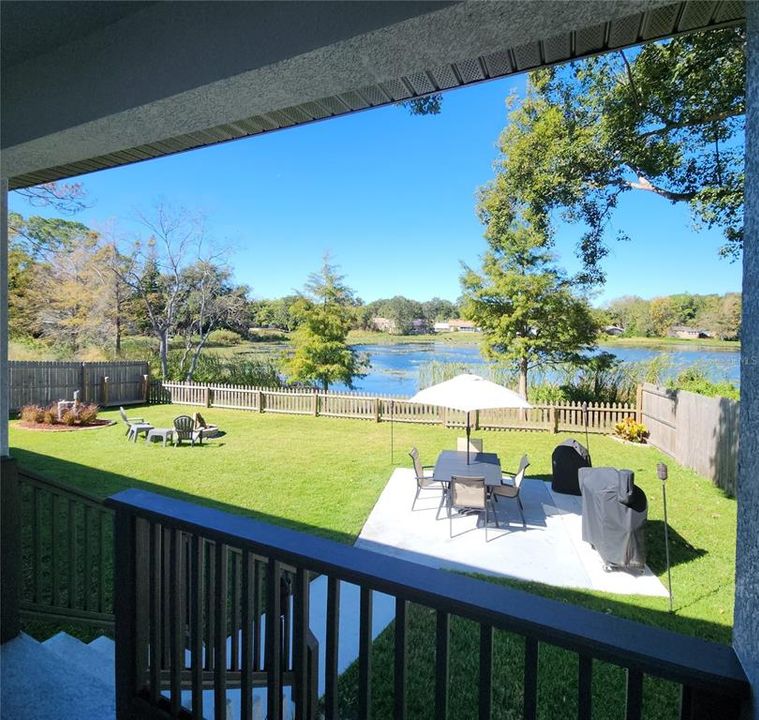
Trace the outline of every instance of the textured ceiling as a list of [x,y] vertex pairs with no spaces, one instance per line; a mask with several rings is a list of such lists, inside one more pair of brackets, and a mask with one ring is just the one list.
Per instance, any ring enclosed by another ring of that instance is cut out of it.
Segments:
[[504,48],[500,51],[402,76],[395,79],[263,114],[242,118],[237,121],[88,159],[14,177],[10,181],[10,188],[29,186],[253,135],[408,99],[507,75],[692,31],[736,24],[744,21],[745,9],[742,0],[689,0],[678,2],[524,45]]

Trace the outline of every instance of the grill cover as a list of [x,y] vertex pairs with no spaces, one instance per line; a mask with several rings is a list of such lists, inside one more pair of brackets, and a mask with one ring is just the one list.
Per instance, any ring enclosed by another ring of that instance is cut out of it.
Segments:
[[553,474],[552,485],[552,491],[568,494],[581,495],[577,471],[581,468],[586,468],[592,465],[589,452],[584,446],[574,439],[569,439],[556,447],[552,455],[552,470]]
[[605,467],[601,468],[583,468],[579,470],[580,486],[582,490],[582,539],[594,546],[606,564],[621,567],[642,567],[646,563],[645,526],[647,518],[647,499],[645,493],[634,484],[634,473],[630,470],[618,470],[614,468]]

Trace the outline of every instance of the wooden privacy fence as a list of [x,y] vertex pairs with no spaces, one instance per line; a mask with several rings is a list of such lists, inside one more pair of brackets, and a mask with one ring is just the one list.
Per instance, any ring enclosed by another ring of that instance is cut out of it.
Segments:
[[[150,384],[149,403],[170,403],[208,408],[226,408],[262,412],[362,419],[378,422],[393,421],[402,423],[441,424],[447,427],[465,427],[466,419],[463,412],[410,402],[408,397],[372,396],[349,392],[321,392],[308,389],[276,388],[182,382],[167,382],[155,381]],[[520,429],[525,430],[546,430],[554,432],[579,432],[585,430],[584,409],[580,402],[552,405],[537,405],[528,410],[510,409],[485,410],[472,414],[471,421],[475,429],[490,430]],[[616,423],[627,417],[636,417],[636,409],[627,403],[587,405],[588,433],[611,433]]]
[[79,391],[81,401],[95,403],[102,406],[125,405],[146,402],[149,377],[148,363],[144,361],[84,362],[60,362],[10,361],[9,366],[9,407],[13,412],[28,404],[46,405],[64,399],[72,400],[75,391]]
[[736,491],[739,417],[739,402],[720,397],[709,397],[681,390],[671,390],[646,383],[642,388],[641,416],[650,433],[649,442],[674,458],[681,464],[709,478],[729,495],[734,496]]

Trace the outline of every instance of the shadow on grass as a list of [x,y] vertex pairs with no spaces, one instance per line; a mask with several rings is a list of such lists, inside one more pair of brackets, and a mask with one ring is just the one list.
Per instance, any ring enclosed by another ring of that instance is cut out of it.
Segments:
[[[18,448],[12,448],[12,455],[18,462],[20,470],[26,469],[53,480],[71,484],[103,499],[122,490],[133,488],[160,494],[237,515],[241,515],[272,524],[328,538],[344,544],[352,544],[355,539],[354,535],[278,516],[233,505],[207,497],[193,494],[119,474]],[[191,447],[189,443],[177,448],[166,447],[166,452],[176,452],[187,451],[200,452],[202,448],[209,452],[222,447],[223,443]],[[156,473],[160,474],[160,469],[156,468]]]

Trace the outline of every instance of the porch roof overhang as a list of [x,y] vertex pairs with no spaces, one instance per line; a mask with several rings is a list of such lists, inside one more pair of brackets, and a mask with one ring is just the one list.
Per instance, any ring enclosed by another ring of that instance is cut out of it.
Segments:
[[2,5],[2,67],[1,174],[13,189],[60,179],[353,112],[679,34],[744,22],[745,9],[743,1],[610,0],[481,2],[36,2],[5,1]]

